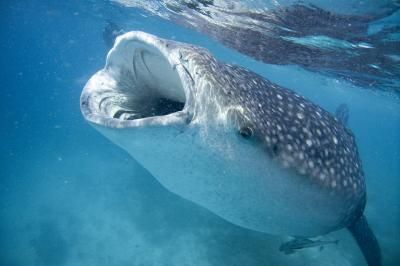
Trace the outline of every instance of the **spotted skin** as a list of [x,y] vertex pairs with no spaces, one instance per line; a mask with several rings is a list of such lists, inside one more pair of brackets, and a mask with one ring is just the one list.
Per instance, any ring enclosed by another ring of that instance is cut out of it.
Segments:
[[[331,194],[346,198],[347,210],[342,223],[346,225],[352,222],[364,209],[366,197],[364,175],[354,137],[350,130],[331,114],[305,98],[288,89],[279,86],[256,74],[242,67],[220,63],[206,51],[198,48],[197,53],[187,52],[188,56],[183,60],[190,71],[196,71],[197,77],[213,80],[213,90],[219,90],[219,97],[213,98],[219,105],[229,109],[233,106],[240,106],[240,116],[238,130],[243,126],[249,127],[252,133],[251,140],[261,144],[269,155],[283,166],[296,172],[313,184],[317,184]],[[204,77],[208,73],[213,73],[212,77]],[[238,80],[244,82],[238,86]],[[197,66],[194,70],[193,66]]]

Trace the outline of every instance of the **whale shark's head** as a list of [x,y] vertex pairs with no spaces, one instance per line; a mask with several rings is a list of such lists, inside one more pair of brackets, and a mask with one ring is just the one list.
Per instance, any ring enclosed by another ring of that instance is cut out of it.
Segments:
[[81,109],[84,116],[100,132],[129,153],[151,173],[169,190],[206,208],[237,225],[273,234],[314,235],[325,233],[348,225],[362,214],[365,203],[365,187],[362,169],[354,138],[350,131],[328,112],[293,92],[277,85],[245,69],[219,62],[207,51],[201,48],[163,39],[141,32],[129,32],[119,37],[108,55],[105,68],[96,73],[86,84],[81,97]]

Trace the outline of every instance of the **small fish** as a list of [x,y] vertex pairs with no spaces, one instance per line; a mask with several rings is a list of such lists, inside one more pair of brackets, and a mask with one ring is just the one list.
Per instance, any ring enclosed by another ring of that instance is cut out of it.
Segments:
[[103,31],[103,39],[108,49],[111,49],[113,47],[116,37],[124,33],[125,33],[125,31],[112,21],[108,20],[107,23],[107,24]]
[[292,240],[284,243],[279,247],[279,251],[280,251],[287,255],[288,254],[292,254],[297,250],[299,250],[305,248],[320,247],[320,251],[322,251],[324,245],[331,244],[338,244],[339,240],[330,241],[316,240],[315,241],[310,239],[304,238],[296,238]]

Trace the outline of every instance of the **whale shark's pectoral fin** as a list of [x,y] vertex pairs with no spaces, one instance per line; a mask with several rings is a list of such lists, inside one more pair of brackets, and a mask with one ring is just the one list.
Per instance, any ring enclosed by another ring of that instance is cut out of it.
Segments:
[[337,108],[335,112],[335,115],[338,120],[342,122],[343,125],[347,126],[349,117],[349,109],[347,105],[348,104],[342,103]]
[[369,266],[381,266],[381,252],[379,244],[374,234],[368,224],[365,216],[363,215],[350,226],[347,227],[358,244]]

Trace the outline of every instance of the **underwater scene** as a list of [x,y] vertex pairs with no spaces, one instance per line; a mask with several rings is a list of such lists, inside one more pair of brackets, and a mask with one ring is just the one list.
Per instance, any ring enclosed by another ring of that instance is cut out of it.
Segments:
[[0,2],[1,68],[0,193],[0,266],[11,266],[121,266],[221,266],[309,266],[362,266],[400,266],[400,2],[396,0],[251,0],[72,0],[68,1],[32,0],[5,1]]

